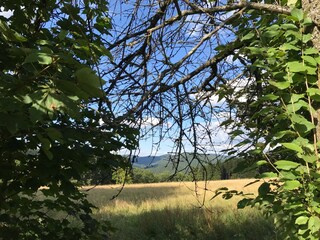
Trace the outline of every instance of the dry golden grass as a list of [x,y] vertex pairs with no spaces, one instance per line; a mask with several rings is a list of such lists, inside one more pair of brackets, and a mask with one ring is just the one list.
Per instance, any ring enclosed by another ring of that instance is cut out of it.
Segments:
[[121,189],[121,185],[114,185],[98,186],[89,191],[88,199],[99,208],[95,213],[98,219],[105,220],[110,220],[118,230],[112,235],[112,239],[226,239],[255,239],[257,234],[265,233],[265,238],[258,239],[267,239],[272,232],[272,227],[269,221],[265,219],[256,209],[237,210],[236,205],[240,198],[234,197],[229,200],[225,200],[220,197],[210,200],[215,194],[215,190],[222,187],[226,187],[232,190],[242,191],[248,193],[256,194],[261,181],[245,187],[249,183],[255,181],[252,179],[242,179],[238,180],[230,180],[203,182],[194,183],[190,182],[159,183],[153,184],[134,184],[126,185],[118,197],[111,200]]
[[[222,200],[220,196],[213,200],[209,200],[215,195],[215,191],[220,188],[226,187],[230,190],[242,191],[249,194],[249,193],[256,194],[258,187],[262,182],[260,181],[246,187],[245,186],[255,180],[252,179],[239,179],[235,180],[228,180],[201,182],[177,182],[163,183],[141,184],[128,184],[122,189],[122,185],[111,185],[97,186],[90,191],[89,197],[90,201],[100,208],[99,212],[103,212],[104,210],[113,211],[129,210],[133,208],[131,212],[136,212],[138,208],[161,209],[168,206],[179,205],[179,207],[192,207],[219,205],[224,205],[229,204],[234,206],[237,201],[234,197],[231,201]],[[119,193],[120,190],[121,192],[119,196],[112,200],[113,197]]]

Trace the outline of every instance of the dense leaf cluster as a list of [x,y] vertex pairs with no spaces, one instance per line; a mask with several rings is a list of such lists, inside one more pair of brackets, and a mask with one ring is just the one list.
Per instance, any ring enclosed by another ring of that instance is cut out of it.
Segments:
[[[318,239],[320,230],[319,185],[319,96],[319,84],[318,67],[320,63],[319,50],[315,48],[312,42],[312,21],[301,9],[293,8],[290,16],[275,16],[270,24],[266,24],[267,17],[262,18],[256,23],[258,28],[244,30],[242,40],[247,46],[240,50],[248,59],[255,59],[250,66],[255,82],[241,93],[250,96],[253,100],[246,103],[230,103],[236,113],[236,118],[223,123],[234,127],[233,137],[246,136],[238,145],[245,145],[249,143],[254,143],[254,147],[244,152],[244,157],[256,159],[255,164],[259,166],[265,166],[268,171],[261,174],[262,178],[269,178],[260,186],[257,198],[250,200],[246,198],[239,203],[240,209],[249,203],[253,206],[258,205],[267,214],[273,216],[281,239]],[[228,198],[235,192],[227,191],[223,195]],[[221,90],[222,96],[227,95],[228,91]],[[256,88],[256,92],[250,92],[250,88]],[[294,1],[298,5],[299,1]]]
[[0,5],[2,11],[9,11],[9,16],[0,16],[0,46],[1,50],[0,61],[0,239],[100,239],[107,233],[107,226],[99,225],[91,216],[92,206],[86,199],[86,195],[78,189],[78,183],[82,176],[93,169],[102,169],[106,171],[127,164],[124,159],[115,153],[122,148],[133,148],[135,144],[135,130],[129,128],[116,119],[108,109],[107,98],[101,89],[103,81],[97,68],[101,60],[111,57],[102,39],[109,33],[110,25],[106,14],[108,10],[106,1],[43,1],[17,1],[3,0]]

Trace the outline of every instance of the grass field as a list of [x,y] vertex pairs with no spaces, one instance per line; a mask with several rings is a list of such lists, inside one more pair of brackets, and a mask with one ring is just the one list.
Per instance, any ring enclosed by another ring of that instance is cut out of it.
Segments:
[[[112,234],[111,239],[118,240],[148,240],[155,239],[159,240],[174,239],[196,240],[207,239],[213,240],[232,239],[276,239],[271,219],[266,219],[257,209],[253,209],[249,207],[242,210],[236,209],[236,204],[239,198],[232,198],[228,200],[224,200],[218,197],[213,200],[209,200],[214,194],[215,189],[222,187],[228,187],[228,188],[256,194],[259,183],[254,184],[244,188],[244,186],[253,180],[247,179],[236,180],[213,181],[206,183],[202,182],[198,182],[195,192],[195,183],[188,182],[174,183],[142,184],[138,184],[126,185],[122,192],[117,198],[110,200],[114,195],[118,193],[120,186],[113,185],[105,186],[99,186],[89,191],[89,200],[100,208],[95,213],[97,218],[101,220],[110,220],[115,230]],[[209,189],[204,192],[204,188]]]

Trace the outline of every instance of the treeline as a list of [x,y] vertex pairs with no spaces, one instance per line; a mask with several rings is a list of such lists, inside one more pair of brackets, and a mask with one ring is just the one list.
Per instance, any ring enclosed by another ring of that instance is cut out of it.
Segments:
[[132,169],[132,170],[127,178],[127,182],[134,183],[154,183],[159,182],[182,181],[191,181],[198,180],[196,181],[209,180],[218,180],[238,178],[252,178],[256,176],[258,172],[256,168],[252,166],[245,161],[239,158],[235,159],[227,160],[223,162],[219,162],[208,164],[198,167],[194,167],[185,171],[181,171],[176,173],[170,173],[169,171],[158,173],[154,173],[149,169],[136,168]]
[[217,180],[241,178],[254,178],[258,173],[258,169],[249,162],[239,158],[233,158],[233,159],[222,161],[218,161],[214,163],[210,163],[203,166],[193,167],[186,170],[174,173],[169,169],[160,173],[153,173],[150,168],[142,169],[144,168],[132,168],[132,166],[128,166],[127,168],[118,168],[111,171],[101,172],[103,171],[96,172],[92,172],[83,177],[83,184],[94,185],[109,184],[124,183],[122,182],[131,183],[152,183],[165,182],[188,181]]

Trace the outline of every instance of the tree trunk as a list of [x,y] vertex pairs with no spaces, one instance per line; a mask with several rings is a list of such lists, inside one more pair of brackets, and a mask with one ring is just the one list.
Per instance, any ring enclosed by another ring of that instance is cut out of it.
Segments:
[[[313,37],[312,38],[313,46],[320,51],[320,0],[302,0],[302,5],[303,9],[308,15],[311,18],[315,25],[313,29],[312,28],[312,33]],[[316,128],[317,142],[320,142],[320,109],[317,109],[317,123]],[[318,86],[320,90],[320,69],[318,65]]]

